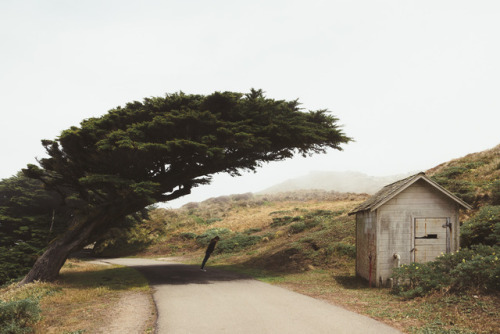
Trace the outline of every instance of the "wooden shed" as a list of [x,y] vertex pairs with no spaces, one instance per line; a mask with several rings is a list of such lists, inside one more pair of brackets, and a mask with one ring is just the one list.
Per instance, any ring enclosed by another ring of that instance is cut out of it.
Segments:
[[393,268],[402,264],[431,261],[441,254],[455,251],[459,249],[460,224],[459,219],[459,208],[472,209],[469,205],[426,176],[425,173],[419,173],[386,186],[353,210],[348,214],[356,216],[356,274],[368,280],[376,286],[385,286],[391,276]]

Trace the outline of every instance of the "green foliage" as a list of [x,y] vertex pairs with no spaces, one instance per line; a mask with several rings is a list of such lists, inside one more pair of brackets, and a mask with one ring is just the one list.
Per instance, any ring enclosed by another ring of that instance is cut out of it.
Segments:
[[329,210],[317,210],[307,213],[302,216],[297,216],[292,218],[291,221],[295,221],[289,228],[290,233],[299,233],[312,228],[324,222],[331,220],[334,213]]
[[27,273],[35,261],[37,256],[41,251],[41,249],[35,248],[24,242],[21,242],[16,245],[9,247],[0,247],[0,285],[4,284],[19,278]]
[[34,299],[24,299],[20,300],[4,302],[0,299],[0,334],[15,334],[28,333],[32,331],[30,326],[36,323],[40,318],[40,309],[38,300]]
[[219,236],[222,240],[225,236],[231,234],[231,230],[230,230],[226,228],[211,228],[206,231],[202,234],[197,236],[196,239],[196,243],[200,245],[201,246],[205,247],[209,244],[210,240],[214,238],[215,236]]
[[348,244],[343,242],[334,242],[333,244],[333,248],[336,254],[337,254],[341,256],[345,256],[355,260],[356,257],[356,249],[355,245]]
[[201,225],[210,225],[214,223],[223,220],[220,218],[211,218],[205,219],[201,217],[193,215],[191,218],[198,224]]
[[274,228],[287,225],[293,222],[297,222],[289,227],[291,233],[299,233],[305,230],[313,227],[326,220],[328,220],[343,213],[340,211],[335,213],[329,210],[315,210],[312,212],[307,212],[303,215],[294,217],[290,216],[276,217],[272,218],[272,223],[269,225]]
[[285,216],[283,217],[276,217],[272,218],[272,223],[269,225],[274,228],[287,225],[295,221],[299,221],[303,218],[299,216],[293,217],[289,216]]
[[469,175],[472,170],[484,164],[484,162],[476,161],[472,162],[465,162],[456,164],[448,167],[436,174],[432,176],[432,179],[463,200],[468,203],[474,203],[476,200],[476,192],[478,185],[471,181]]
[[461,293],[472,291],[483,293],[491,293],[500,291],[500,265],[499,256],[500,248],[495,246],[476,245],[468,249],[464,249],[458,252],[449,254],[445,254],[439,257],[435,261],[424,263],[413,263],[409,265],[404,265],[393,270],[393,277],[398,284],[395,284],[394,292],[406,298],[414,298],[419,296],[423,296],[433,291],[440,290],[449,290],[453,292]]
[[436,173],[431,177],[437,182],[471,205],[477,208],[483,205],[500,205],[500,183],[499,179],[500,171],[500,166],[497,159],[499,153],[497,148],[475,154],[472,154],[460,159],[455,160],[438,168]]
[[58,195],[45,189],[40,181],[29,179],[20,173],[16,176],[0,181],[0,285],[24,275],[33,264],[52,238],[56,237],[65,227],[65,222],[69,213],[61,207],[61,201]]
[[289,229],[290,233],[297,234],[295,233],[300,233],[306,230],[307,229],[313,227],[305,223],[304,221],[300,221],[290,225]]
[[218,93],[206,96],[201,95],[171,94],[161,97],[146,98],[143,102],[136,101],[109,111],[105,116],[83,120],[79,126],[63,131],[57,140],[44,140],[43,143],[50,157],[40,160],[41,169],[31,164],[24,172],[31,177],[43,179],[52,187],[70,189],[77,195],[74,204],[78,207],[108,202],[117,198],[139,200],[147,202],[167,201],[187,194],[192,187],[210,182],[209,175],[219,172],[226,172],[237,176],[241,170],[254,170],[264,162],[280,160],[292,157],[296,153],[304,155],[324,152],[327,147],[341,150],[340,145],[350,141],[337,126],[337,119],[323,110],[306,112],[300,111],[298,101],[279,101],[266,98],[261,90],[253,90],[248,94],[230,92]]
[[258,243],[263,239],[259,236],[250,235],[242,233],[236,233],[228,238],[221,239],[218,243],[216,250],[216,253],[229,253],[236,252],[254,245]]
[[262,229],[260,228],[250,228],[246,230],[243,233],[248,235],[256,233],[262,231]]
[[464,224],[461,228],[461,244],[463,247],[467,247],[478,244],[491,245],[500,245],[500,205],[494,206],[482,206],[479,211],[467,221]]
[[488,189],[491,193],[491,200],[493,205],[500,205],[500,179],[496,179],[498,180],[495,180],[489,184]]
[[209,225],[219,221],[223,221],[222,220],[221,218],[210,218],[205,221],[207,225]]
[[183,232],[185,233],[180,233],[179,236],[184,240],[189,240],[196,239],[197,235],[195,233],[189,232]]

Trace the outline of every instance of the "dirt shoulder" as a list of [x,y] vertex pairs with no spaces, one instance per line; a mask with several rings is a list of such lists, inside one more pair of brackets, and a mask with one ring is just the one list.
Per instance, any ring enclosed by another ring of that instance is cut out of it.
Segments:
[[133,334],[154,333],[154,329],[156,318],[156,309],[151,295],[144,292],[125,292],[120,297],[115,306],[107,316],[107,323],[103,324],[96,333],[129,333]]

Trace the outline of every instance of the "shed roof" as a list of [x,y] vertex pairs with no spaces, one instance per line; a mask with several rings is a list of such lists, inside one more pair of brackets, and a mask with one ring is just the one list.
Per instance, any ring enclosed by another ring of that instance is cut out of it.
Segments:
[[423,180],[449,198],[457,203],[465,209],[471,209],[471,206],[450,192],[428,177],[422,172],[419,173],[395,182],[384,187],[375,194],[362,203],[350,212],[349,215],[355,214],[355,213],[368,210],[371,211],[375,210],[419,180]]

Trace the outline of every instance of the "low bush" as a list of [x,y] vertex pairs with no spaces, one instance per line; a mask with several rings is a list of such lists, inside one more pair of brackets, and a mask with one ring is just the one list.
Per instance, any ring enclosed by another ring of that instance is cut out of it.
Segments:
[[35,262],[37,257],[41,251],[36,249],[30,245],[24,242],[21,242],[9,248],[0,246],[0,286],[17,279],[27,274]]
[[290,233],[296,234],[312,228],[316,226],[320,223],[320,219],[309,219],[305,221],[300,221],[292,224],[289,228]]
[[500,205],[500,180],[495,180],[489,184],[488,189],[491,193],[491,200],[492,204],[496,205]]
[[248,235],[262,231],[262,229],[260,228],[250,228],[246,230],[243,233]]
[[461,227],[461,244],[463,247],[467,247],[478,244],[491,245],[500,245],[500,205],[496,205],[494,206],[485,206],[483,207]]
[[269,225],[274,228],[287,225],[293,222],[299,221],[303,218],[300,216],[294,216],[296,217],[289,216],[286,216],[282,217],[276,217],[272,219],[272,223]]
[[250,235],[242,233],[238,233],[228,238],[222,239],[219,241],[216,249],[216,253],[229,253],[236,252],[259,243],[263,238],[259,236]]
[[296,234],[304,231],[308,228],[307,227],[306,223],[301,221],[302,222],[297,222],[291,225],[290,225],[289,229],[290,233]]
[[205,223],[208,225],[212,224],[219,221],[223,221],[222,220],[221,218],[209,218],[207,219],[206,219]]
[[179,237],[184,240],[189,240],[196,239],[197,235],[195,233],[189,232],[183,232],[185,233],[181,233],[180,232]]
[[492,293],[496,291],[500,291],[500,264],[499,257],[500,247],[496,246],[476,245],[468,249],[464,249],[455,253],[445,254],[439,257],[435,261],[424,263],[413,263],[409,265],[404,265],[393,270],[393,279],[398,283],[394,285],[393,292],[407,298],[413,298],[425,295],[433,291],[439,290],[460,293],[468,292],[483,293]]
[[5,302],[0,300],[0,334],[9,334],[28,333],[32,331],[31,326],[37,322],[40,318],[40,308],[38,300],[29,298],[25,299]]
[[338,255],[345,256],[354,259],[356,258],[356,249],[355,245],[348,244],[341,242],[337,242],[333,244],[333,247],[335,251]]
[[211,239],[212,239],[216,236],[218,236],[222,239],[230,234],[231,234],[231,230],[230,230],[226,228],[212,228],[207,230],[202,234],[197,236],[196,239],[196,243],[204,247],[208,245]]

